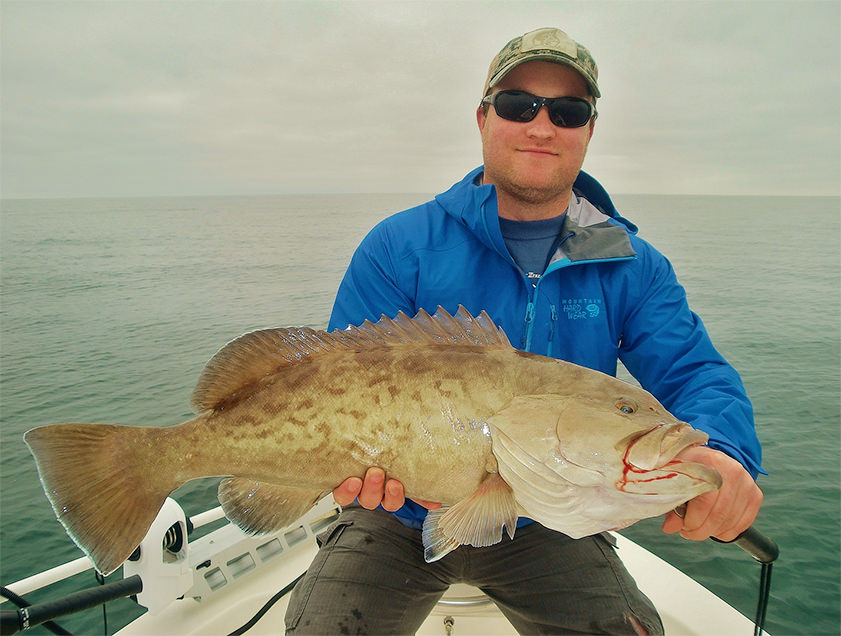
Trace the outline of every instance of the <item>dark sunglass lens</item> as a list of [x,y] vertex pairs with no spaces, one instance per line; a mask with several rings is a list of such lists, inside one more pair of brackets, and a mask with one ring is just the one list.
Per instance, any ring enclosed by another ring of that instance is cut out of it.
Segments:
[[556,125],[562,127],[579,127],[584,125],[589,121],[591,113],[591,107],[589,103],[583,100],[575,99],[556,99],[550,105],[549,112],[551,121]]
[[505,119],[524,122],[529,121],[536,115],[537,110],[534,97],[530,94],[517,91],[504,91],[497,94],[495,98],[494,105],[496,111],[499,116]]

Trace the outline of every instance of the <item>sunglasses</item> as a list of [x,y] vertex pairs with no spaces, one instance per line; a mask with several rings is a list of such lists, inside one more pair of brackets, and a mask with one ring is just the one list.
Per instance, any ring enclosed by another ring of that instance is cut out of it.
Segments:
[[555,126],[569,128],[581,127],[597,116],[595,106],[587,100],[571,97],[548,98],[536,96],[526,92],[514,90],[506,90],[486,96],[481,102],[493,105],[498,116],[507,120],[521,122],[528,122],[534,119],[543,105],[547,106],[550,120]]

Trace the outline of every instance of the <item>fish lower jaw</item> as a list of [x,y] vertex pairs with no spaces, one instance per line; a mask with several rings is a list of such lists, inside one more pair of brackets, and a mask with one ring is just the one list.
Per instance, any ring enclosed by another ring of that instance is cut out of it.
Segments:
[[682,493],[687,500],[705,492],[718,489],[721,484],[721,478],[718,472],[708,466],[691,462],[671,461],[661,468],[652,470],[641,470],[634,467],[627,467],[623,474],[615,483],[616,490],[623,493],[647,496],[672,496]]

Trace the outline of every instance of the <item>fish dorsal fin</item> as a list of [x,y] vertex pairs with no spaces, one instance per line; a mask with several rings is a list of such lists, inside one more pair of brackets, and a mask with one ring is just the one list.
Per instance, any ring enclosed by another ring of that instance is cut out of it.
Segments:
[[509,348],[510,344],[503,331],[496,326],[484,310],[475,318],[460,304],[455,316],[448,313],[443,307],[439,306],[435,314],[431,315],[422,308],[412,319],[400,310],[394,320],[384,315],[375,323],[366,320],[360,327],[349,327],[343,331],[333,331],[330,335],[339,338],[346,336],[354,339],[360,336],[374,342],[387,345],[408,344],[446,344]]
[[281,368],[299,363],[320,350],[329,350],[331,344],[324,339],[325,333],[303,327],[258,330],[245,334],[230,342],[214,355],[204,368],[191,399],[191,405],[196,412],[217,408],[222,402],[234,399],[238,393]]
[[196,412],[216,409],[224,404],[236,401],[237,395],[285,367],[297,365],[339,350],[356,351],[413,344],[420,345],[441,344],[498,348],[509,348],[510,344],[503,331],[496,326],[484,310],[475,318],[461,305],[454,317],[440,306],[434,316],[421,309],[413,319],[401,311],[394,319],[384,316],[375,324],[367,320],[361,325],[331,332],[319,331],[306,327],[265,329],[247,333],[230,342],[217,352],[207,364],[192,395],[191,404]]

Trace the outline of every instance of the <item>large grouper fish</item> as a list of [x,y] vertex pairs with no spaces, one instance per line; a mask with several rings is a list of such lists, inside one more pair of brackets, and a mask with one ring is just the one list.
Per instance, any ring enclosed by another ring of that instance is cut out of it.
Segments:
[[484,311],[475,318],[461,306],[454,317],[439,307],[434,317],[421,310],[413,319],[404,314],[329,333],[308,328],[277,328],[249,332],[226,345],[208,363],[191,398],[197,417],[169,428],[67,423],[28,430],[24,438],[35,458],[43,486],[58,519],[103,575],[116,570],[140,544],[168,494],[191,479],[223,475],[218,496],[226,516],[246,532],[259,533],[285,528],[350,475],[362,476],[374,464],[404,484],[406,497],[444,503],[428,515],[423,531],[426,561],[437,560],[460,545],[487,546],[502,541],[504,529],[513,539],[517,516],[526,516],[574,538],[622,527],[666,511],[721,484],[720,475],[712,468],[675,459],[683,449],[706,442],[707,435],[676,419],[646,391],[610,376],[569,363],[514,349]]

